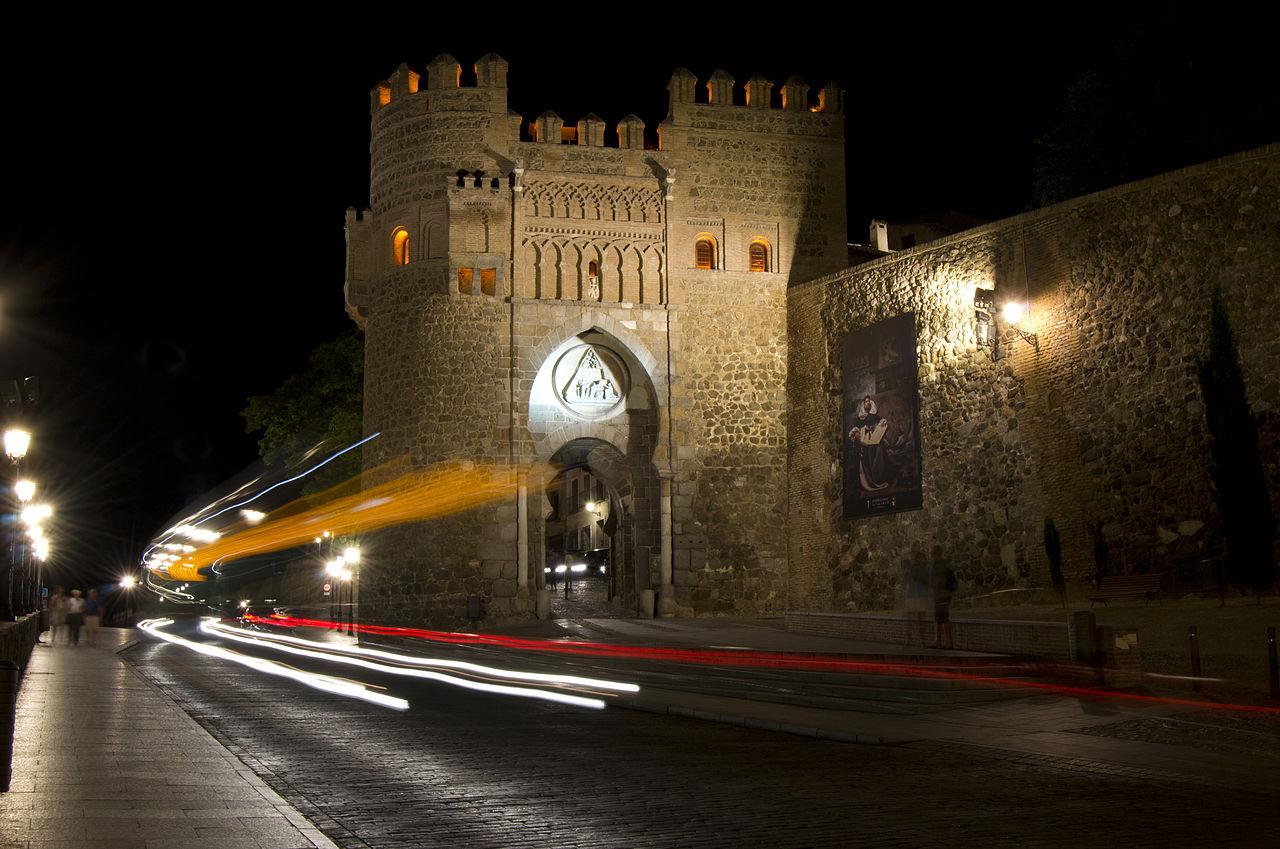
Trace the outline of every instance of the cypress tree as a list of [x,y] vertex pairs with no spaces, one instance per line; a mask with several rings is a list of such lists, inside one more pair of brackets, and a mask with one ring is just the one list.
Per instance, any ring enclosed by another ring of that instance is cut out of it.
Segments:
[[1198,367],[1210,444],[1210,474],[1227,548],[1227,576],[1239,590],[1260,595],[1271,588],[1275,579],[1274,544],[1276,528],[1260,454],[1257,423],[1250,409],[1237,347],[1221,288],[1215,286],[1211,301],[1209,353]]
[[1046,556],[1049,562],[1051,582],[1055,590],[1059,595],[1064,605],[1066,601],[1065,588],[1065,579],[1061,566],[1061,540],[1055,524],[1051,517],[1045,517],[1043,533]]

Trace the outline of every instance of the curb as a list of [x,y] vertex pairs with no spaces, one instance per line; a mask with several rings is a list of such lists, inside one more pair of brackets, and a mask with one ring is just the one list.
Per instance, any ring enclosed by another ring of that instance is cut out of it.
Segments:
[[609,700],[608,704],[631,710],[661,715],[677,716],[747,728],[785,733],[812,738],[865,745],[892,746],[904,745],[915,741],[911,739],[893,739],[870,734],[847,732],[804,725],[762,719],[741,714],[718,713],[675,705],[659,705],[626,698]]

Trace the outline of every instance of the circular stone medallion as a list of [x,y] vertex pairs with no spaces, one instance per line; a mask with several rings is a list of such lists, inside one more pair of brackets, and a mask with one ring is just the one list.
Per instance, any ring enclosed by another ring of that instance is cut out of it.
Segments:
[[599,345],[581,344],[571,348],[560,356],[552,371],[553,387],[557,401],[576,417],[596,420],[610,417],[622,409],[629,390],[629,380],[624,364],[614,352]]

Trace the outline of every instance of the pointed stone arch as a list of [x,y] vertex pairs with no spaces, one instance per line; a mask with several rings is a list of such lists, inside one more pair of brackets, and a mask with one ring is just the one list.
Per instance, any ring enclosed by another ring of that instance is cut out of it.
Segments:
[[620,301],[631,303],[640,303],[641,279],[643,262],[640,248],[635,245],[630,245],[623,251]]
[[544,271],[540,247],[534,242],[526,242],[523,247],[525,269],[529,269],[530,273],[520,275],[520,283],[518,296],[524,298],[541,298],[544,278]]

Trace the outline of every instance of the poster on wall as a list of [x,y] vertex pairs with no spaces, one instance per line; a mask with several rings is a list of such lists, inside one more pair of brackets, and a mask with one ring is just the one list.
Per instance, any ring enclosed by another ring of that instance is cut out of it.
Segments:
[[922,508],[916,324],[914,313],[906,313],[846,334],[842,350],[843,381],[842,392],[843,491],[844,517],[856,518]]

